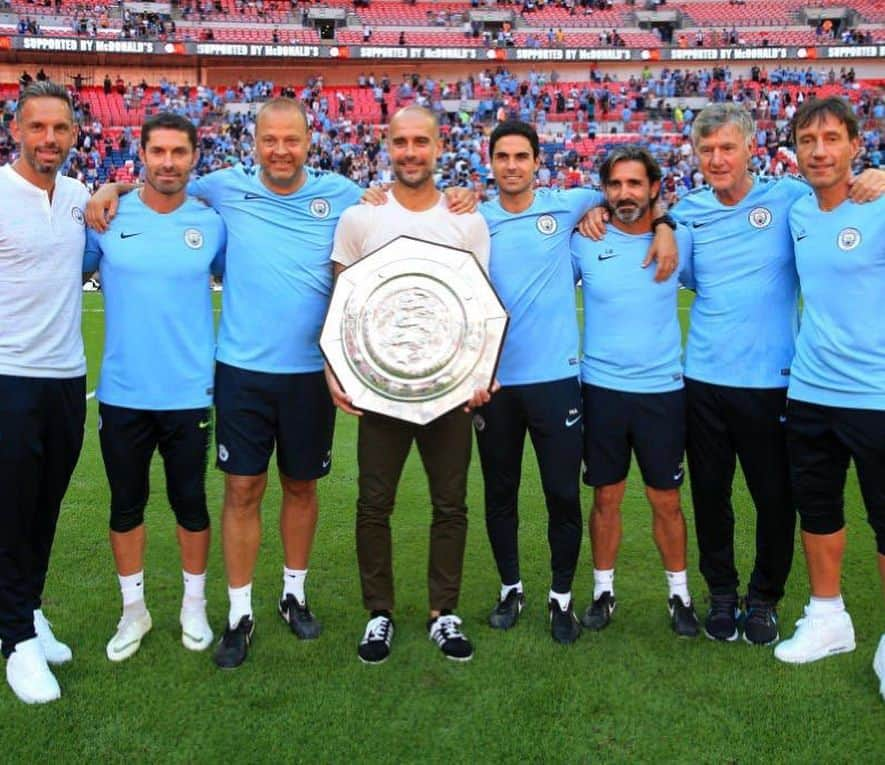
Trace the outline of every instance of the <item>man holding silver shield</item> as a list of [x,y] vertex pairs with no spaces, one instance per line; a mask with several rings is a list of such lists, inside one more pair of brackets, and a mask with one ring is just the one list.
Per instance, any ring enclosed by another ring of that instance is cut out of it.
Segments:
[[[334,404],[346,412],[360,416],[358,443],[359,486],[356,527],[357,551],[364,605],[371,615],[357,653],[363,663],[383,663],[389,655],[394,628],[392,614],[394,603],[390,523],[399,478],[413,441],[417,442],[430,487],[433,516],[431,527],[429,574],[430,603],[429,636],[450,660],[469,661],[474,648],[460,630],[461,620],[453,613],[458,601],[466,533],[466,482],[471,450],[470,416],[460,406],[421,426],[382,414],[358,411],[329,367],[327,377]],[[472,252],[484,269],[488,266],[490,242],[487,226],[479,214],[454,215],[446,207],[444,198],[435,187],[433,176],[441,146],[438,121],[431,111],[412,105],[401,110],[391,119],[388,143],[396,179],[386,205],[370,208],[353,207],[345,212],[338,224],[332,256],[336,274],[401,234]],[[490,399],[489,390],[474,390],[467,407],[481,406]]]

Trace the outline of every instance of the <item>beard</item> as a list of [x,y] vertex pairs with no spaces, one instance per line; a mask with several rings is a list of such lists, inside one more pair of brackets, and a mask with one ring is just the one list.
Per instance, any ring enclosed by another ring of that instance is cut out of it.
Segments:
[[618,205],[612,209],[613,215],[621,222],[625,224],[630,224],[634,223],[642,217],[649,210],[649,204],[642,205],[640,204],[628,204],[626,205]]
[[399,165],[394,164],[393,169],[397,181],[410,188],[419,188],[433,178],[433,168],[422,167],[420,174],[408,176]]
[[32,153],[22,151],[22,157],[32,168],[36,172],[41,175],[51,175],[56,174],[64,161],[64,157],[60,152],[56,161],[43,161],[38,158],[36,152]]

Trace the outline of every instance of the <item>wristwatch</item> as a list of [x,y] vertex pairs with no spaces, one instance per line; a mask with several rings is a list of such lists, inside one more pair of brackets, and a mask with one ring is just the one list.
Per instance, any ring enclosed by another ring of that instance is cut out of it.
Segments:
[[668,214],[666,213],[652,220],[652,230],[656,229],[659,224],[663,224],[669,226],[672,230],[676,230],[677,225],[676,221]]

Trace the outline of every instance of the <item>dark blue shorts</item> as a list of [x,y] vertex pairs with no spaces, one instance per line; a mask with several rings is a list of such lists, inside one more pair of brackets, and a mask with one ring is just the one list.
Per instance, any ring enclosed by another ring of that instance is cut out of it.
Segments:
[[683,459],[685,444],[685,390],[660,393],[639,393],[625,392],[584,384],[582,390],[584,421],[584,484],[591,486],[604,486],[618,483],[627,477],[631,460],[631,452],[635,453],[645,485],[657,489],[671,489],[680,487],[684,479]]
[[271,455],[276,447],[278,468],[283,475],[295,480],[313,480],[327,475],[330,470],[335,411],[322,371],[313,373],[269,373],[252,371],[216,363],[215,386],[217,468],[232,475],[261,475],[267,471]]

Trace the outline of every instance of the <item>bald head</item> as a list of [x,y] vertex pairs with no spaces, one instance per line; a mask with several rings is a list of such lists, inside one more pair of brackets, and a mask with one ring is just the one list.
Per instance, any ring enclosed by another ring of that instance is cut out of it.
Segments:
[[292,193],[302,185],[306,177],[303,171],[311,145],[304,108],[300,102],[289,98],[281,97],[266,102],[260,109],[256,118],[255,137],[255,153],[262,171],[262,180],[274,193],[285,194]]
[[256,116],[256,130],[260,130],[262,118],[271,115],[284,117],[287,113],[291,116],[299,116],[302,123],[301,128],[306,131],[308,123],[307,114],[305,108],[301,102],[295,99],[287,97],[278,97],[265,102],[259,109]]
[[388,145],[395,177],[402,186],[416,190],[433,189],[433,175],[441,149],[439,125],[437,118],[430,110],[419,106],[410,106],[397,111],[390,123]]
[[412,126],[425,122],[430,135],[433,140],[438,140],[440,136],[440,130],[439,121],[435,113],[425,107],[417,105],[411,105],[399,109],[393,116],[390,122],[390,130],[391,136],[400,129],[400,126],[406,123]]

